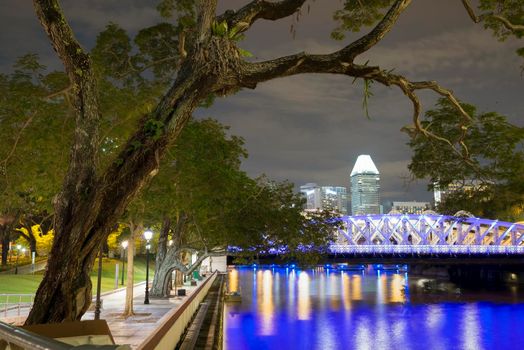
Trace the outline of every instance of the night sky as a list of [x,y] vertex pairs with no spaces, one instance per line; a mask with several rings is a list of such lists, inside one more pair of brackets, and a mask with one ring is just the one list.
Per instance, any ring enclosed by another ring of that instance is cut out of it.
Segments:
[[[316,182],[322,185],[340,185],[349,187],[349,174],[358,154],[370,154],[381,173],[382,201],[401,200],[428,200],[432,198],[424,181],[410,182],[407,167],[411,154],[406,144],[408,137],[398,130],[411,122],[412,109],[409,100],[396,88],[387,88],[374,83],[369,108],[371,119],[367,119],[362,107],[363,85],[347,77],[322,75],[302,75],[261,84],[256,90],[247,90],[217,101],[212,108],[196,111],[198,117],[213,117],[230,126],[232,133],[244,137],[250,155],[242,166],[252,177],[264,173],[276,180],[288,179],[298,186],[307,182]],[[357,63],[369,62],[405,75],[412,80],[436,80],[442,85],[453,90],[460,100],[477,105],[481,111],[497,111],[519,125],[524,127],[524,78],[521,74],[521,61],[514,51],[524,43],[510,40],[501,44],[479,25],[473,24],[458,0],[414,0],[390,34],[378,45],[357,59]],[[350,34],[345,41],[340,42],[329,39],[329,33],[335,26],[332,16],[334,10],[342,6],[340,0],[308,0],[312,10],[307,14],[305,10],[298,24],[295,39],[290,33],[291,17],[275,22],[258,21],[249,32],[241,47],[250,51],[260,60],[303,51],[311,53],[327,53],[346,45],[356,34]],[[62,2],[65,12],[80,42],[87,48],[92,48],[97,34],[110,21],[118,23],[131,33],[161,20],[155,10],[155,0],[69,0]],[[7,73],[17,57],[29,52],[39,53],[44,64],[53,69],[61,69],[60,64],[36,18],[29,0],[1,0],[0,5],[0,71]],[[228,8],[237,9],[248,0],[219,0],[219,13]],[[433,93],[422,93],[425,108],[431,108],[436,99]]]

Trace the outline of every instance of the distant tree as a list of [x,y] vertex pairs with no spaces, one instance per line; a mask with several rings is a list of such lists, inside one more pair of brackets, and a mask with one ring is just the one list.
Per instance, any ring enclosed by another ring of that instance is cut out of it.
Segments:
[[[424,130],[419,120],[420,104],[417,93],[421,90],[430,90],[448,99],[462,115],[461,125],[470,119],[450,91],[431,81],[414,82],[388,68],[358,62],[359,56],[373,48],[391,29],[411,0],[343,1],[344,9],[336,16],[343,29],[360,30],[365,25],[375,25],[369,32],[337,51],[328,54],[312,55],[303,52],[260,62],[244,59],[249,54],[238,46],[242,36],[258,20],[278,20],[298,14],[306,0],[284,0],[276,2],[253,0],[238,10],[216,15],[216,0],[162,0],[158,8],[167,21],[139,31],[132,41],[123,30],[114,25],[99,36],[99,48],[90,55],[80,45],[66,19],[57,0],[33,0],[36,13],[54,48],[64,65],[69,85],[55,92],[70,103],[74,119],[71,153],[59,194],[54,197],[54,217],[55,239],[45,275],[36,295],[34,306],[27,320],[28,324],[80,319],[89,306],[91,298],[90,274],[97,251],[131,200],[158,170],[162,156],[188,122],[195,108],[212,100],[214,96],[225,96],[246,88],[254,89],[259,83],[278,78],[307,73],[339,74],[365,81],[365,96],[369,96],[369,87],[372,82],[398,87],[410,100],[414,106],[413,128],[429,137],[443,139],[446,135],[437,135]],[[126,106],[137,103],[136,113],[142,116],[138,124],[129,123],[129,114],[111,110],[112,104],[105,105],[104,98],[114,92],[123,97],[127,91]],[[104,137],[103,129],[109,119],[113,116],[112,125],[124,125],[118,138]],[[508,15],[518,14],[524,6],[522,1],[512,1]],[[506,9],[507,0],[494,2],[481,2],[487,6]],[[451,151],[462,154],[466,152],[460,144]],[[120,146],[107,154],[105,149],[112,148],[115,140]]]
[[430,190],[437,186],[444,189],[451,184],[459,188],[455,191],[450,192],[438,208],[441,213],[452,214],[460,210],[466,210],[476,215],[498,219],[515,220],[522,219],[522,208],[524,204],[524,128],[509,124],[505,117],[494,112],[478,113],[473,105],[461,104],[472,118],[470,123],[463,126],[462,130],[457,130],[456,126],[461,117],[447,100],[442,99],[437,104],[438,108],[427,112],[422,124],[425,129],[440,135],[447,135],[447,139],[453,143],[461,143],[468,151],[468,159],[449,151],[445,143],[415,135],[411,139],[409,144],[413,151],[413,156],[409,168],[415,178],[425,178],[430,180]]
[[[216,254],[217,247],[224,255],[224,244],[229,236],[237,232],[227,232],[226,212],[238,209],[239,194],[254,182],[240,168],[241,159],[247,155],[243,145],[243,141],[240,137],[226,135],[227,128],[212,119],[190,121],[164,159],[159,173],[139,198],[149,214],[147,219],[162,223],[157,250],[155,276],[151,295],[165,295],[167,291],[167,283],[171,272],[175,268],[185,273],[192,271],[206,257]],[[187,252],[199,252],[198,263],[190,269],[186,269],[183,259]],[[168,246],[169,236],[172,244]]]

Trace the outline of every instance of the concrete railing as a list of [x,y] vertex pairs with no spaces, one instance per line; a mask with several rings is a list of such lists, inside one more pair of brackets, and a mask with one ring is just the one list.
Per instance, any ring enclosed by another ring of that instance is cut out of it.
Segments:
[[210,276],[199,286],[194,290],[180,306],[164,315],[159,322],[160,326],[142,342],[138,348],[140,350],[151,350],[174,349],[181,339],[185,330],[190,323],[195,313],[206,296],[210,288],[217,276],[217,271]]

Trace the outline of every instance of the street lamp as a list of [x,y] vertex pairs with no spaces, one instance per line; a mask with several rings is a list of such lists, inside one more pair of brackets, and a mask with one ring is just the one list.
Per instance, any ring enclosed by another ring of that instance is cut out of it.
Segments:
[[126,240],[122,242],[121,245],[123,249],[122,256],[122,272],[121,285],[125,284],[124,283],[125,265],[125,253],[128,246],[128,241]]
[[145,297],[144,304],[149,304],[149,285],[148,287],[149,281],[149,257],[150,245],[150,241],[153,235],[153,232],[147,229],[144,233],[144,237],[146,240],[146,280],[145,293]]
[[22,247],[20,244],[17,244],[16,247],[17,251],[17,255],[15,265],[15,274],[18,274],[18,261],[20,253],[20,251]]

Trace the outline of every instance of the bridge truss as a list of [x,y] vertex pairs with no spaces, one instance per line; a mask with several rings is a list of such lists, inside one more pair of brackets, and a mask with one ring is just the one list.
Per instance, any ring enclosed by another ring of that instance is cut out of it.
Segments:
[[345,216],[341,218],[342,225],[338,230],[336,241],[330,247],[331,251],[336,254],[448,254],[452,255],[465,254],[524,254],[524,225],[520,224],[472,217],[458,217],[442,215],[422,214],[385,214],[379,215]]

